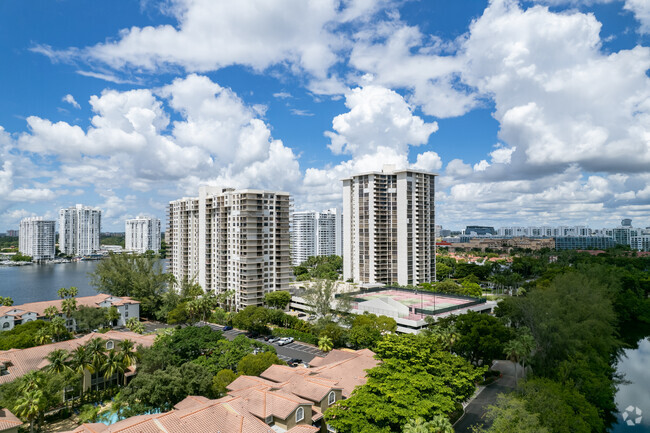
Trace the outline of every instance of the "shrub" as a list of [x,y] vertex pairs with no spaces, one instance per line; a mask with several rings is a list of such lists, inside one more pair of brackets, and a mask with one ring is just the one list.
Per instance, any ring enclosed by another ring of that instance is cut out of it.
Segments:
[[273,335],[279,337],[293,337],[295,340],[307,343],[316,345],[318,342],[318,337],[312,334],[292,329],[282,328],[274,328],[272,331]]

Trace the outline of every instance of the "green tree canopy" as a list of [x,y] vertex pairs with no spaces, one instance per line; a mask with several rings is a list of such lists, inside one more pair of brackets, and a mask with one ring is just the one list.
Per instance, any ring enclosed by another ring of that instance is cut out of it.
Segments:
[[272,352],[263,352],[256,354],[249,354],[243,357],[238,363],[237,368],[238,373],[251,376],[259,376],[264,371],[272,365],[284,365],[285,363],[277,357],[279,356]]
[[291,294],[286,291],[276,291],[265,294],[264,298],[264,302],[268,307],[284,310],[291,301]]
[[124,254],[116,254],[110,253],[109,257],[99,262],[95,270],[91,275],[91,282],[98,292],[111,294],[115,296],[129,296],[141,302],[141,315],[148,317],[154,317],[162,305],[164,292],[166,293],[171,279],[170,274],[163,273],[162,262],[154,256],[148,255]]
[[448,414],[454,411],[457,404],[466,400],[472,395],[475,389],[475,382],[483,373],[483,369],[477,369],[462,358],[443,350],[432,337],[406,334],[401,335],[389,334],[376,345],[376,355],[382,362],[367,372],[367,383],[355,390],[349,399],[340,401],[325,413],[326,422],[341,433],[364,432],[382,432],[401,431],[402,427],[411,420],[421,417],[429,421],[433,416]]

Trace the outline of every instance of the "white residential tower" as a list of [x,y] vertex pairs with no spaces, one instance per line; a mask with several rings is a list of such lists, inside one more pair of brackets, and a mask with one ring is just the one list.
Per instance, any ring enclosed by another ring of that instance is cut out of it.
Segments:
[[59,213],[59,248],[64,254],[76,256],[90,255],[96,253],[100,248],[101,210],[94,208],[78,204],[74,207],[61,209]]
[[139,216],[137,218],[126,220],[125,227],[125,250],[140,253],[144,253],[147,251],[159,252],[161,244],[161,221],[157,218]]
[[289,227],[289,215],[291,207],[290,194],[282,192],[248,189],[236,190],[231,188],[201,187],[197,198],[184,198],[170,202],[168,209],[168,222],[166,233],[169,269],[180,283],[183,279],[196,280],[204,290],[219,292],[234,290],[234,303],[237,309],[252,305],[262,305],[264,295],[275,290],[287,290],[291,275]]
[[435,280],[435,174],[414,170],[396,170],[390,166],[385,166],[383,171],[360,174],[343,180],[343,224],[344,240],[343,255],[344,279],[363,284],[387,284],[414,285]]
[[24,255],[31,256],[33,261],[38,261],[54,259],[55,255],[55,221],[51,221],[45,220],[41,217],[31,217],[20,220],[19,233],[19,252]]
[[318,256],[341,255],[343,246],[342,233],[342,216],[340,210],[333,208],[322,212],[308,211],[294,213],[292,220],[291,244],[292,260],[293,266],[297,266],[311,256]]

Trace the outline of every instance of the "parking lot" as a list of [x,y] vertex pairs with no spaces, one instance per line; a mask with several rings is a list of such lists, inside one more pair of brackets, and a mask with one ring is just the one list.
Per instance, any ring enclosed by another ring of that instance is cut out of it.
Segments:
[[[300,342],[295,342],[281,346],[276,343],[271,344],[275,348],[279,358],[286,362],[287,361],[295,358],[307,363],[317,356],[324,357],[325,353],[321,351],[316,347]],[[246,334],[246,332],[237,329],[233,329],[223,332],[223,326],[207,323],[202,326],[207,326],[216,331],[222,331],[224,336],[231,341],[238,335]],[[256,339],[256,340],[266,344],[270,344],[262,337],[261,337]]]

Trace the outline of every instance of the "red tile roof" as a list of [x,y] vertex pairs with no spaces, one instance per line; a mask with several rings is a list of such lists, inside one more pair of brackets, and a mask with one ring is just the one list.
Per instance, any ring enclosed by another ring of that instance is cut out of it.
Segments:
[[100,338],[107,341],[112,340],[119,341],[128,339],[132,341],[136,346],[141,345],[148,347],[152,345],[156,335],[142,335],[130,332],[109,331],[105,333],[91,333],[75,339],[50,344],[24,349],[13,349],[5,351],[0,351],[0,362],[6,365],[9,374],[0,376],[0,384],[11,382],[31,371],[41,369],[48,365],[47,356],[53,351],[57,349],[62,349],[71,351],[80,346],[84,345],[94,338]]
[[7,409],[0,409],[0,431],[7,430],[11,428],[15,428],[16,426],[20,426],[24,423]]
[[[35,312],[38,317],[44,317],[45,311],[48,307],[55,306],[60,312],[63,299],[46,301],[27,303],[19,305],[7,306],[0,306],[0,316],[9,315],[21,315],[27,312]],[[112,298],[112,305],[118,306],[128,304],[139,304],[140,302],[128,297],[115,297],[105,294],[98,294],[98,295],[83,297],[79,297],[75,298],[77,302],[77,306],[83,306],[99,308],[100,304]]]

